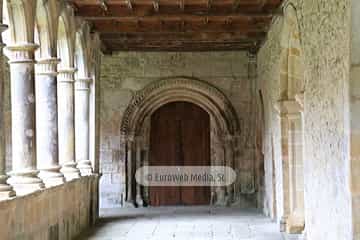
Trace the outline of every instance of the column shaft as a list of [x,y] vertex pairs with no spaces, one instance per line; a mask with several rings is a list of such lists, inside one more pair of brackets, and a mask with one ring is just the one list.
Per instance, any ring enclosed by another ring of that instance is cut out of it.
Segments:
[[75,69],[70,68],[68,69],[60,69],[58,77],[58,108],[59,116],[58,114],[59,142],[59,159],[62,167],[61,171],[64,175],[67,181],[74,179],[80,178],[80,171],[76,168],[75,155],[75,142],[74,101],[74,77]]
[[93,172],[92,171],[91,162],[89,158],[89,97],[89,84],[92,80],[88,78],[82,79],[77,79],[75,83],[76,92],[75,99],[75,138],[76,158],[78,165],[77,165],[79,169],[82,176],[89,175]]
[[36,168],[36,158],[35,113],[35,98],[34,75],[34,52],[38,45],[36,45],[31,43],[7,47],[11,52],[10,62],[11,88],[12,120],[12,152],[13,170],[10,174],[11,178],[7,181],[14,187],[16,193],[20,195],[39,190],[44,187],[42,180],[37,177],[38,172]]
[[47,187],[58,185],[64,183],[64,177],[60,170],[58,155],[58,144],[57,99],[57,88],[56,77],[57,73],[56,70],[59,60],[55,58],[39,60],[37,64],[35,85],[36,103],[36,139],[37,143],[36,147],[37,153],[37,167],[40,171],[39,177],[42,179]]
[[[232,168],[233,170],[234,166],[234,157],[233,144],[233,140],[231,139],[227,139],[226,141],[225,148],[225,152],[226,166]],[[226,204],[229,205],[234,201],[234,183],[232,184],[227,186],[226,189]],[[228,178],[230,174],[230,172],[227,172],[226,174]]]
[[[5,147],[5,135],[4,128],[5,130],[4,121],[4,95],[5,91],[4,86],[4,74],[1,74],[0,77],[0,200],[9,198],[15,196],[15,193],[10,185],[9,186],[6,182],[8,178],[6,174],[6,168]],[[4,45],[0,42],[0,66],[2,66],[3,60],[2,50]],[[4,25],[0,25],[0,33],[4,31],[7,27]],[[3,70],[3,68],[0,69]]]

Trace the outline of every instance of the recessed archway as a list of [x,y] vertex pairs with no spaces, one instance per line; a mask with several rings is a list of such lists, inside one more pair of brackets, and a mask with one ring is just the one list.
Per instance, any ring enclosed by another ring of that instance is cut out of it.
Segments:
[[[126,162],[126,196],[127,202],[131,202],[136,205],[148,203],[148,191],[135,183],[134,176],[136,169],[144,165],[148,165],[149,142],[150,134],[150,118],[153,113],[162,106],[174,102],[188,102],[197,105],[209,114],[211,121],[211,154],[211,165],[223,165],[234,167],[235,157],[235,142],[240,133],[240,127],[236,113],[230,102],[220,90],[201,80],[190,78],[179,77],[177,78],[165,79],[152,83],[141,90],[135,93],[123,116],[121,127],[122,144],[124,151],[120,160]],[[225,188],[211,187],[211,203],[216,204],[228,204],[232,202],[234,195],[234,188],[232,186]],[[217,142],[221,144],[213,144]]]

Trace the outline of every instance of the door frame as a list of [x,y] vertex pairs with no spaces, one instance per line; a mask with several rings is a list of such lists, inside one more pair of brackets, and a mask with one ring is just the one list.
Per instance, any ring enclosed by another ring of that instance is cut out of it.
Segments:
[[226,187],[219,187],[211,186],[211,204],[220,205],[228,205],[235,201],[238,194],[242,191],[245,193],[254,191],[254,178],[248,175],[242,179],[239,173],[239,166],[242,166],[242,171],[252,172],[252,169],[245,169],[245,166],[253,167],[246,162],[242,163],[239,157],[240,153],[240,149],[238,149],[240,138],[240,126],[237,115],[232,105],[225,95],[215,87],[206,82],[193,78],[168,78],[159,80],[151,83],[140,91],[135,92],[130,103],[127,108],[122,119],[121,128],[121,146],[120,161],[126,161],[126,170],[124,182],[125,194],[125,201],[136,206],[147,206],[148,200],[148,189],[137,184],[134,177],[136,169],[149,164],[150,120],[152,113],[162,106],[168,103],[181,101],[192,103],[202,108],[210,115],[211,140],[211,166],[229,166],[233,168],[237,171],[237,180],[233,185]]

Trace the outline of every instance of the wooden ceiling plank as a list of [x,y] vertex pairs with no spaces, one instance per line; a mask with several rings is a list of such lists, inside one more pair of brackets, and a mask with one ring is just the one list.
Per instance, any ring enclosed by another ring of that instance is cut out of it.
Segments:
[[102,52],[109,53],[116,51],[202,51],[245,50],[255,52],[261,45],[265,38],[272,19],[278,12],[283,0],[155,0],[68,0],[75,8],[75,14],[90,22],[93,31],[99,32],[103,43]]

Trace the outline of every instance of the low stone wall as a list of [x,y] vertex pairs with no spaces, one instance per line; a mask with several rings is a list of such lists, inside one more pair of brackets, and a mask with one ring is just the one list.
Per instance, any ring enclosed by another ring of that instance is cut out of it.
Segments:
[[4,201],[0,201],[0,237],[2,240],[13,239],[34,239],[38,240],[47,239],[55,240],[66,239],[71,239],[75,237],[82,231],[91,225],[96,221],[98,214],[98,203],[97,199],[98,193],[98,184],[99,178],[97,175],[93,175],[74,180],[63,185],[46,189],[27,195]]

